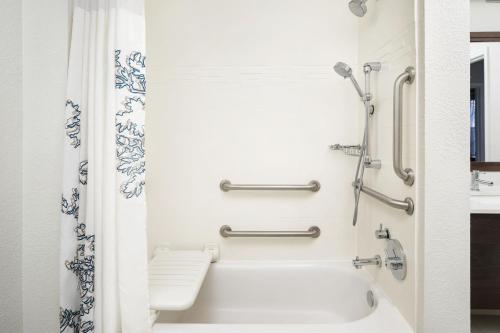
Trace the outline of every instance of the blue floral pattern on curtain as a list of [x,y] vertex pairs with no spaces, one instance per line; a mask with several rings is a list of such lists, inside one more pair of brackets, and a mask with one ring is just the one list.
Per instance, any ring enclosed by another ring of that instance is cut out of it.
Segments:
[[138,197],[143,193],[145,184],[145,144],[144,125],[139,125],[134,119],[134,111],[140,110],[144,109],[145,103],[144,96],[146,92],[145,65],[145,56],[138,52],[134,51],[129,54],[123,55],[121,50],[115,50],[115,88],[120,90],[125,89],[125,96],[121,104],[121,108],[116,114],[116,138],[118,163],[117,170],[123,175],[124,179],[120,187],[120,192],[127,198]]
[[[146,81],[145,74],[145,56],[140,52],[133,52],[123,55],[121,50],[115,50],[115,90],[125,90],[124,98],[116,114],[116,146],[117,170],[122,177],[120,188],[120,193],[127,199],[140,196],[144,193],[145,183],[145,140],[144,125],[135,121],[135,112],[143,111],[145,106]],[[70,196],[62,196],[61,210],[63,214],[72,216],[75,222],[74,233],[76,240],[75,257],[64,262],[65,268],[73,273],[77,281],[80,303],[79,308],[60,308],[60,332],[88,333],[94,332],[93,313],[95,298],[94,293],[95,251],[95,235],[87,234],[85,221],[79,217],[80,197],[80,187],[87,186],[88,160],[81,160],[75,173],[78,177],[78,185],[70,190]],[[80,150],[80,118],[82,111],[79,105],[69,99],[66,103],[66,128],[67,143],[70,149]]]
[[145,98],[146,92],[145,21],[143,0],[74,0],[67,82],[67,98],[64,117],[64,160],[61,208],[60,317],[60,333],[149,333],[151,329],[147,271],[148,261],[147,250],[145,184]]
[[[66,269],[74,274],[75,281],[78,288],[76,291],[77,296],[80,300],[79,308],[60,308],[60,332],[66,332],[85,333],[94,332],[93,311],[95,298],[94,293],[95,252],[94,243],[95,236],[92,234],[87,234],[85,220],[79,215],[80,203],[80,192],[83,191],[87,183],[87,160],[81,160],[77,165],[73,163],[75,167],[75,174],[77,177],[67,196],[63,192],[61,204],[61,211],[63,215],[71,216],[73,221],[73,230],[75,241],[74,257],[66,259],[63,265]],[[82,111],[79,104],[72,100],[67,100],[66,105],[66,142],[69,156],[86,155],[81,150],[81,118]]]

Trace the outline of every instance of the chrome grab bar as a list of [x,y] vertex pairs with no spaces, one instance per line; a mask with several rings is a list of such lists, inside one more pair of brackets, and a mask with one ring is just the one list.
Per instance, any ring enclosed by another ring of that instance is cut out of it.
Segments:
[[233,184],[228,180],[222,180],[220,184],[220,189],[225,192],[236,190],[255,190],[278,191],[306,191],[317,192],[320,190],[321,186],[319,182],[315,180],[311,181],[306,185],[262,185],[240,184]]
[[233,231],[231,227],[227,225],[223,225],[220,229],[220,235],[225,238],[232,237],[294,237],[313,238],[317,238],[320,236],[321,232],[320,228],[316,226],[312,226],[306,231]]
[[[361,185],[361,191],[366,194],[382,202],[391,207],[398,209],[403,210],[409,215],[413,215],[414,211],[414,203],[412,199],[408,197],[402,201],[394,199],[383,194],[366,186]],[[357,186],[354,183],[353,186]]]
[[413,170],[409,168],[403,169],[402,164],[402,109],[403,105],[402,101],[403,93],[403,87],[405,83],[410,84],[414,82],[416,73],[414,67],[407,67],[405,71],[400,75],[397,78],[394,85],[393,106],[393,167],[397,176],[403,180],[405,184],[410,186],[413,185],[415,178]]

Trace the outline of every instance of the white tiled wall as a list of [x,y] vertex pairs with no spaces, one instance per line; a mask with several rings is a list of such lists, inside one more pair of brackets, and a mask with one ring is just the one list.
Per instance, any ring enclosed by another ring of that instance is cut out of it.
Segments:
[[[310,258],[351,259],[355,251],[355,229],[351,226],[352,198],[351,184],[356,159],[328,150],[330,143],[358,143],[359,101],[350,83],[335,74],[331,67],[338,61],[347,61],[356,69],[358,50],[358,19],[351,14],[343,1],[319,0],[216,0],[212,1],[190,0],[147,0],[148,99],[147,104],[148,195],[150,246],[166,242],[179,247],[198,247],[207,242],[219,242],[223,259],[291,259]],[[222,239],[218,234],[220,226],[228,223],[235,229],[306,229],[312,225],[320,225],[322,232],[320,239]],[[317,193],[222,193],[218,187],[222,178],[237,183],[306,183],[313,179],[320,181],[323,188]]]
[[[371,120],[371,155],[382,160],[382,168],[378,170],[368,169],[365,173],[365,184],[387,195],[399,200],[410,196],[418,206],[415,189],[421,179],[416,161],[416,91],[417,83],[405,86],[403,101],[403,167],[416,170],[416,184],[411,187],[407,186],[394,174],[392,162],[393,118],[393,88],[396,77],[404,71],[407,66],[416,66],[414,0],[386,0],[370,2],[368,14],[360,22],[360,61],[382,61],[382,70],[375,75],[374,92],[376,111]],[[416,273],[415,248],[415,224],[416,214],[410,217],[403,211],[393,209],[367,196],[363,196],[360,203],[361,211],[357,230],[358,256],[384,255],[385,241],[375,239],[374,232],[381,224],[389,228],[392,236],[400,241],[406,253],[408,262],[408,274],[405,280],[401,282],[394,279],[390,271],[386,269],[370,269],[384,290],[395,303],[409,322],[415,327],[415,277]]]

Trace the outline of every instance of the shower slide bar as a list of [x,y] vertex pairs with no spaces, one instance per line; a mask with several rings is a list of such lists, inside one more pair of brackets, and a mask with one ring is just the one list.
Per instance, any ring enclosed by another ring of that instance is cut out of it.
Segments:
[[321,186],[319,182],[315,180],[313,180],[306,185],[275,185],[267,184],[269,185],[246,184],[233,184],[228,180],[222,180],[220,184],[220,189],[225,192],[237,190],[252,190],[275,191],[306,191],[317,192],[320,190]]
[[[382,202],[391,207],[398,209],[403,210],[409,215],[413,215],[414,211],[414,203],[412,199],[408,197],[403,200],[404,201],[394,199],[383,194],[366,186],[361,185],[361,192],[362,192]],[[355,186],[355,184],[352,185]]]
[[412,186],[415,180],[415,176],[413,170],[409,168],[404,169],[402,165],[402,129],[403,125],[402,120],[402,111],[403,105],[402,101],[403,97],[403,88],[404,84],[411,84],[414,82],[416,73],[414,67],[407,67],[403,73],[397,77],[394,85],[393,100],[393,168],[397,176],[402,179],[405,184],[409,186]]
[[320,236],[321,232],[320,228],[316,226],[312,226],[306,231],[233,231],[231,227],[227,225],[223,225],[220,229],[220,235],[225,238],[232,237],[285,237],[308,238],[317,238]]

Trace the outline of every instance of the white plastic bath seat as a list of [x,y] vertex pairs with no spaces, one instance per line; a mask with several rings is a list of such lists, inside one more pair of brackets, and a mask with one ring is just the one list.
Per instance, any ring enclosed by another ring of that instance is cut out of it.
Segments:
[[212,259],[212,255],[208,250],[200,251],[183,251],[171,250],[167,248],[160,248],[155,251],[155,255],[150,263],[149,270],[150,306],[152,310],[166,311],[167,310],[176,311],[185,310],[189,308],[194,304],[209,267]]

